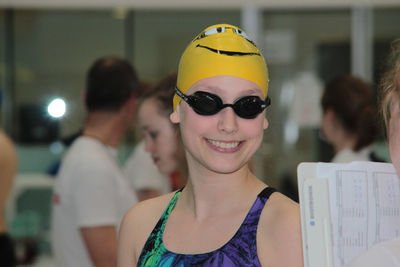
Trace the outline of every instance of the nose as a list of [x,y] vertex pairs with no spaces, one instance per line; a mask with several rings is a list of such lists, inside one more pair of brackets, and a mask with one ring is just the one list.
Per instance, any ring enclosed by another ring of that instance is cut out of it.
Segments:
[[218,117],[219,115],[218,126],[218,130],[227,133],[235,133],[238,129],[237,116],[234,111],[231,107],[226,107],[219,112]]
[[151,142],[151,138],[145,137],[144,140],[145,144],[145,148],[144,146],[146,152],[152,153],[154,149],[154,146],[152,140]]

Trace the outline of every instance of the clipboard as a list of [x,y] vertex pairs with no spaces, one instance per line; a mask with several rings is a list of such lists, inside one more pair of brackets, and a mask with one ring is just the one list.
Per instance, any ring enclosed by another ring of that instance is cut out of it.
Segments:
[[305,162],[298,165],[297,171],[299,198],[301,217],[303,251],[304,267],[333,267],[333,253],[332,230],[331,224],[328,179],[319,179],[320,177],[316,177],[317,171],[317,163],[311,163]]

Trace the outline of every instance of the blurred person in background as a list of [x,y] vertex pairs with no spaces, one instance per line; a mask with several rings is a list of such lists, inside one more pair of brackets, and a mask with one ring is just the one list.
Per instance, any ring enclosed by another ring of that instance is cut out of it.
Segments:
[[[384,119],[389,146],[389,150],[392,161],[398,175],[400,178],[400,39],[392,43],[392,51],[388,63],[387,70],[382,79],[381,84],[381,111]],[[372,247],[349,263],[346,267],[374,267],[378,266],[391,267],[400,267],[400,238],[399,236],[395,239],[379,243]]]
[[353,161],[384,161],[377,157],[373,151],[375,143],[379,137],[379,133],[377,113],[373,90],[365,81],[351,75],[342,75],[335,78],[326,84],[322,98],[321,103],[323,111],[322,124],[321,126],[323,135],[326,141],[333,145],[335,154],[331,162],[340,163],[345,163]]
[[87,74],[85,97],[85,106],[88,112],[82,135],[75,139],[63,159],[55,183],[53,197],[52,226],[52,243],[57,266],[62,267],[116,266],[117,252],[117,233],[121,219],[128,209],[137,202],[137,198],[117,162],[117,150],[122,138],[132,123],[136,102],[136,92],[138,88],[138,80],[137,75],[130,63],[125,60],[115,57],[105,57],[94,61]]
[[15,147],[11,139],[0,129],[0,266],[9,267],[16,266],[16,256],[14,247],[14,243],[9,235],[8,236],[7,225],[5,215],[7,204],[8,197],[12,189],[14,179],[16,175],[17,171],[17,157]]
[[[124,172],[128,178],[137,194],[139,201],[154,197],[171,192],[171,185],[168,176],[161,173],[154,162],[149,152],[145,150],[145,144],[140,127],[137,127],[137,117],[133,127],[135,135],[140,137],[138,142],[125,162],[124,167]],[[149,92],[154,87],[154,83],[145,82],[141,82],[138,99],[141,99],[143,95]]]
[[160,172],[166,176],[169,181],[170,186],[173,191],[181,188],[186,184],[187,168],[184,149],[179,132],[179,127],[175,124],[171,123],[169,117],[173,110],[173,106],[172,102],[178,74],[174,73],[163,78],[149,91],[143,95],[139,104],[138,119],[138,123],[144,136],[145,150],[151,154],[152,160],[157,166]]

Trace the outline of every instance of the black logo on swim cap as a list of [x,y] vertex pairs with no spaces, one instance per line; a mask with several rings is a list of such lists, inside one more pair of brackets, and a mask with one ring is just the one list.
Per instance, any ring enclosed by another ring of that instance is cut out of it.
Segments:
[[228,51],[220,50],[212,48],[198,44],[196,47],[203,48],[211,51],[215,53],[230,56],[253,56],[251,55],[261,56],[261,54],[260,53],[250,52],[246,52]]

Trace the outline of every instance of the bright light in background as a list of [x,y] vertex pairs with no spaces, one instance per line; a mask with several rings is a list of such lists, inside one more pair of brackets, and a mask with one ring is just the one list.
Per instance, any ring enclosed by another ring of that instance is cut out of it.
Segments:
[[54,98],[50,103],[47,108],[49,115],[55,118],[60,118],[65,115],[66,109],[66,104],[64,100],[60,98]]

